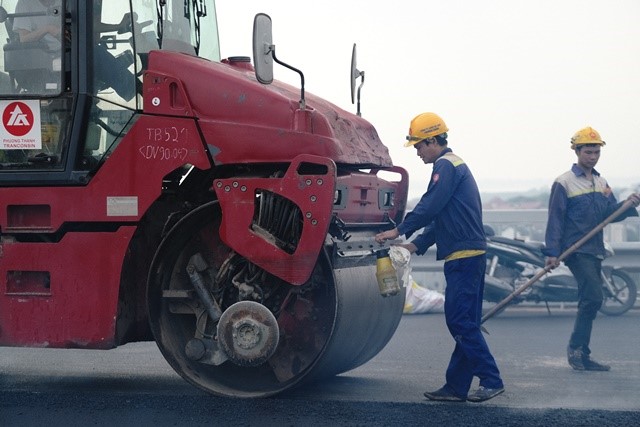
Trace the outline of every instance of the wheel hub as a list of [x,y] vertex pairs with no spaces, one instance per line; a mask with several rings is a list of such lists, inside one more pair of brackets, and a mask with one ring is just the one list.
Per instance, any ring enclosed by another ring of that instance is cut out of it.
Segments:
[[270,358],[276,350],[279,340],[279,328],[274,315],[264,306],[256,302],[248,301],[242,301],[232,305],[223,313],[217,326],[218,341],[222,349],[233,363],[242,366],[257,366],[262,364]]

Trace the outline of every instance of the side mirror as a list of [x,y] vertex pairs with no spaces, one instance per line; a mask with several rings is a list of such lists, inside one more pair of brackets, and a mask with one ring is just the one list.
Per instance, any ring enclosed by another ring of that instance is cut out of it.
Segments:
[[254,17],[253,36],[253,54],[254,58],[255,74],[258,81],[263,84],[269,84],[273,81],[272,30],[272,22],[270,16],[263,13],[259,13]]
[[355,103],[356,87],[356,80],[361,76],[361,82],[358,88],[357,93],[357,115],[361,117],[360,104],[360,91],[364,83],[364,79],[365,73],[357,69],[357,65],[356,44],[354,43],[353,45],[351,61],[350,76],[351,98],[352,104]]
[[355,42],[353,45],[351,61],[350,78],[351,98],[352,104],[355,103],[355,93],[356,79],[359,77],[360,73],[357,69],[356,46]]

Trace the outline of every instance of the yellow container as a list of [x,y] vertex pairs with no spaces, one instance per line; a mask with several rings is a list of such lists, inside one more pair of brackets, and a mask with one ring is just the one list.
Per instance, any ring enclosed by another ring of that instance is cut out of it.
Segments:
[[393,266],[387,249],[376,252],[377,259],[376,264],[376,277],[381,295],[385,297],[396,295],[400,290],[395,268]]

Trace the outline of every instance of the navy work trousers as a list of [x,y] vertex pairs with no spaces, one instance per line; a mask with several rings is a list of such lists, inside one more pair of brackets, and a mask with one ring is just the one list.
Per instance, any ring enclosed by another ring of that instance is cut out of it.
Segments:
[[603,302],[603,296],[601,272],[602,259],[588,254],[576,253],[567,258],[565,262],[578,282],[578,309],[573,331],[570,340],[569,344],[571,348],[576,348],[581,347],[588,356],[591,352],[589,346],[591,335],[593,322]]
[[503,383],[495,361],[482,334],[480,327],[486,263],[486,255],[482,255],[448,261],[444,265],[444,272],[446,281],[445,300],[445,316],[447,326],[456,344],[446,374],[446,384],[459,397],[466,398],[474,376],[480,378],[480,385],[489,388],[503,388]]

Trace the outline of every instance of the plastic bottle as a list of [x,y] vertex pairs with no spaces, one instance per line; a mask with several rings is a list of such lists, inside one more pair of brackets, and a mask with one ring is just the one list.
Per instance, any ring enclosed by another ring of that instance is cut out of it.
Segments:
[[390,258],[388,249],[382,249],[377,251],[376,252],[377,259],[376,262],[376,277],[381,295],[385,297],[396,295],[400,290],[395,268],[393,266]]

